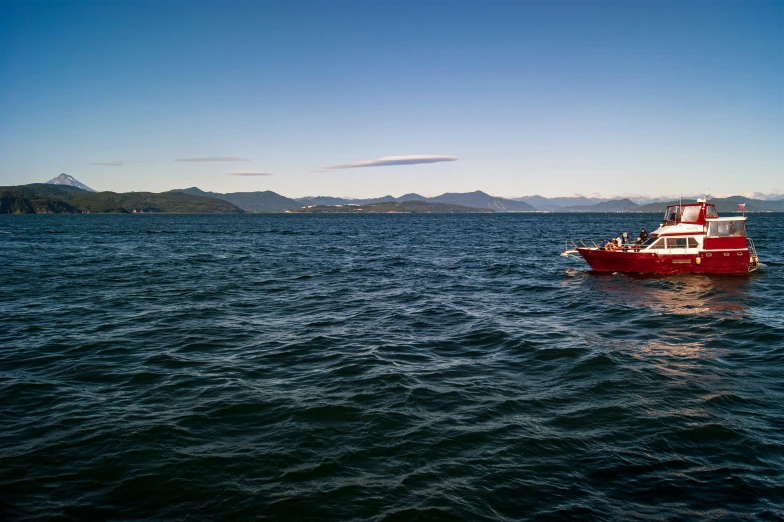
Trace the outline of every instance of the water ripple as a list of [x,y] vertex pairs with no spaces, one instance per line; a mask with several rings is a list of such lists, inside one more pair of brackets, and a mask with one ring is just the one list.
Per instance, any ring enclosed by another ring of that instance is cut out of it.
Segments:
[[633,520],[784,519],[781,477],[784,472],[784,337],[782,249],[784,221],[779,215],[753,215],[748,228],[768,269],[747,277],[594,275],[578,260],[559,258],[560,236],[603,236],[608,231],[652,225],[648,215],[521,215],[275,216],[0,216],[0,244],[6,261],[0,275],[0,503],[0,517],[18,520],[284,518],[352,520]]

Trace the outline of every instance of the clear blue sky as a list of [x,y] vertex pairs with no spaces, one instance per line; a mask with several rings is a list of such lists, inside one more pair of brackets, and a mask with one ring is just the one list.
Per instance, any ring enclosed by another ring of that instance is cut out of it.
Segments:
[[[426,195],[477,190],[505,196],[595,194],[679,194],[711,189],[715,194],[784,190],[784,1],[483,1],[278,1],[208,2],[166,1],[16,2],[0,1],[0,185],[40,182],[65,172],[99,190],[166,190],[191,186],[218,191],[272,190],[291,197],[310,195],[371,196],[417,192]],[[393,156],[456,156],[454,161],[401,160],[390,165],[353,168],[326,168]],[[236,172],[273,174],[268,176],[229,175]]]

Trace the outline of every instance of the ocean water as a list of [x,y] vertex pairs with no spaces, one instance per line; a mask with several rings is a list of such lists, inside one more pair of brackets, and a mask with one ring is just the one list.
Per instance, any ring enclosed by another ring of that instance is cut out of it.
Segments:
[[511,215],[242,215],[238,216],[98,215],[0,216],[0,518],[15,520],[211,520],[300,519],[363,520],[783,520],[784,507],[784,214],[751,215],[748,228],[766,268],[742,277],[595,275],[580,258],[560,258],[566,238],[596,238],[657,227],[658,214],[515,214]]

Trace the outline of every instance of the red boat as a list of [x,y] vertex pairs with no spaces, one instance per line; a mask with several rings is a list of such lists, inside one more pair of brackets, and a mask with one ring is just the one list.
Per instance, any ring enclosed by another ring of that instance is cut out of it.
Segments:
[[563,254],[579,253],[588,263],[594,271],[653,274],[701,273],[714,274],[746,274],[757,269],[760,263],[752,240],[746,236],[746,217],[719,217],[715,205],[699,200],[695,203],[668,206],[663,224],[644,242],[609,246],[596,245],[590,247],[580,240],[580,246],[573,242],[575,250],[568,250]]

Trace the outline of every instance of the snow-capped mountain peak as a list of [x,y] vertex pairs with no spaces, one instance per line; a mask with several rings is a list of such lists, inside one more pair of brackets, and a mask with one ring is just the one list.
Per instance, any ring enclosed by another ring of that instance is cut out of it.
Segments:
[[62,172],[60,175],[46,182],[47,184],[64,185],[71,186],[85,190],[91,192],[96,192],[95,190],[85,185],[72,176],[68,175]]

